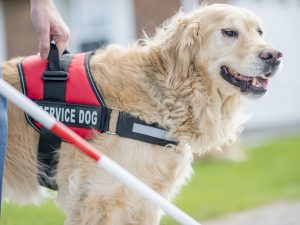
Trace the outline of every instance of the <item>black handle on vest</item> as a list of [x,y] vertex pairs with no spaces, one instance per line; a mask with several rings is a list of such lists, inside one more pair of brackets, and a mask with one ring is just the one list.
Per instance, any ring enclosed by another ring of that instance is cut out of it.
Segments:
[[50,45],[50,49],[48,57],[48,70],[53,71],[61,71],[61,68],[59,58],[59,52],[55,44],[51,43]]
[[[50,49],[48,57],[48,63],[49,61],[48,68],[51,71],[58,71],[62,70],[61,65],[60,67],[59,53],[58,49],[54,43],[50,43]],[[63,53],[63,55],[66,54],[70,54],[70,53],[66,48]]]
[[[51,43],[50,45],[50,49],[48,57],[48,66],[46,71],[44,72],[42,77],[44,81],[48,80],[49,81],[66,81],[68,78],[68,73],[65,71],[63,69],[60,64],[59,53],[58,49],[54,43]],[[66,49],[63,54],[67,54],[69,53]]]

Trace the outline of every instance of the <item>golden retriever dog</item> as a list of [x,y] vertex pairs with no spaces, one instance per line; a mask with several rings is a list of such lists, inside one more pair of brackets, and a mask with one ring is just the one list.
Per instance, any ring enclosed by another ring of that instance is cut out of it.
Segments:
[[[266,92],[269,79],[275,74],[280,66],[282,54],[263,40],[264,30],[258,17],[246,9],[228,5],[216,4],[201,7],[187,14],[179,13],[165,22],[156,32],[154,36],[142,40],[137,44],[125,49],[117,45],[111,45],[104,49],[99,50],[91,57],[90,65],[94,79],[109,108],[117,109],[137,117],[149,123],[157,123],[168,131],[168,136],[177,141],[177,145],[160,146],[122,137],[108,133],[99,133],[90,142],[98,149],[167,199],[172,199],[191,176],[193,153],[200,153],[232,144],[236,139],[246,118],[243,109],[243,101],[248,98],[258,98]],[[100,169],[88,158],[77,150],[71,144],[63,142],[61,148],[57,151],[59,162],[55,179],[58,185],[57,201],[67,216],[66,225],[159,225],[162,214],[160,210],[106,172]],[[9,104],[9,135],[4,182],[5,195],[11,200],[22,203],[37,201],[41,192],[37,177],[37,158],[38,132],[28,125],[21,110]],[[2,64],[4,79],[21,91],[21,85],[16,64],[18,59],[14,59]]]

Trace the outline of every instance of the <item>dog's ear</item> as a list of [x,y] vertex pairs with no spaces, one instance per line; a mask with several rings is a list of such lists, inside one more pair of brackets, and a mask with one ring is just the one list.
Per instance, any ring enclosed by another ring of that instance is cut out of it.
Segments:
[[193,67],[193,63],[196,52],[199,48],[201,43],[201,38],[199,32],[199,24],[196,22],[192,22],[192,18],[185,18],[179,14],[172,18],[169,23],[164,26],[164,30],[162,34],[164,41],[162,42],[161,49],[162,58],[165,64],[166,69],[167,73],[167,80],[168,84],[176,88],[180,86],[184,80],[188,78]]

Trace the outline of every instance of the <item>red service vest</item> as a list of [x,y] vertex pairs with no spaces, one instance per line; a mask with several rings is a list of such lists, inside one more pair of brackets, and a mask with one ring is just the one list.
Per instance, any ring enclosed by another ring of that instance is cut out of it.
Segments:
[[[57,102],[46,100],[44,98],[44,88],[45,83],[43,79],[43,73],[47,70],[48,60],[42,60],[38,55],[29,56],[18,63],[18,67],[20,76],[23,93],[28,97],[33,100],[51,115],[68,126],[72,130],[85,139],[89,139],[93,137],[96,131],[101,132],[100,127],[103,127],[103,123],[102,119],[104,111],[107,109],[103,99],[92,77],[89,64],[90,57],[92,53],[81,53],[73,55],[66,54],[61,57],[61,59],[67,58],[67,68],[65,68],[68,75],[65,87],[65,100],[61,102]],[[30,125],[39,131],[42,126],[26,114],[26,118]]]

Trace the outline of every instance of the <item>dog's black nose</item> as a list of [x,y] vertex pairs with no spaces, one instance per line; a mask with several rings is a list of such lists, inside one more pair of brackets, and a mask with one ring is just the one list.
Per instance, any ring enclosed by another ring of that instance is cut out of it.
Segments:
[[273,65],[271,66],[276,66],[280,64],[281,60],[281,59],[283,56],[283,54],[279,51],[275,49],[269,48],[265,48],[259,53],[259,57],[263,60],[268,64]]

